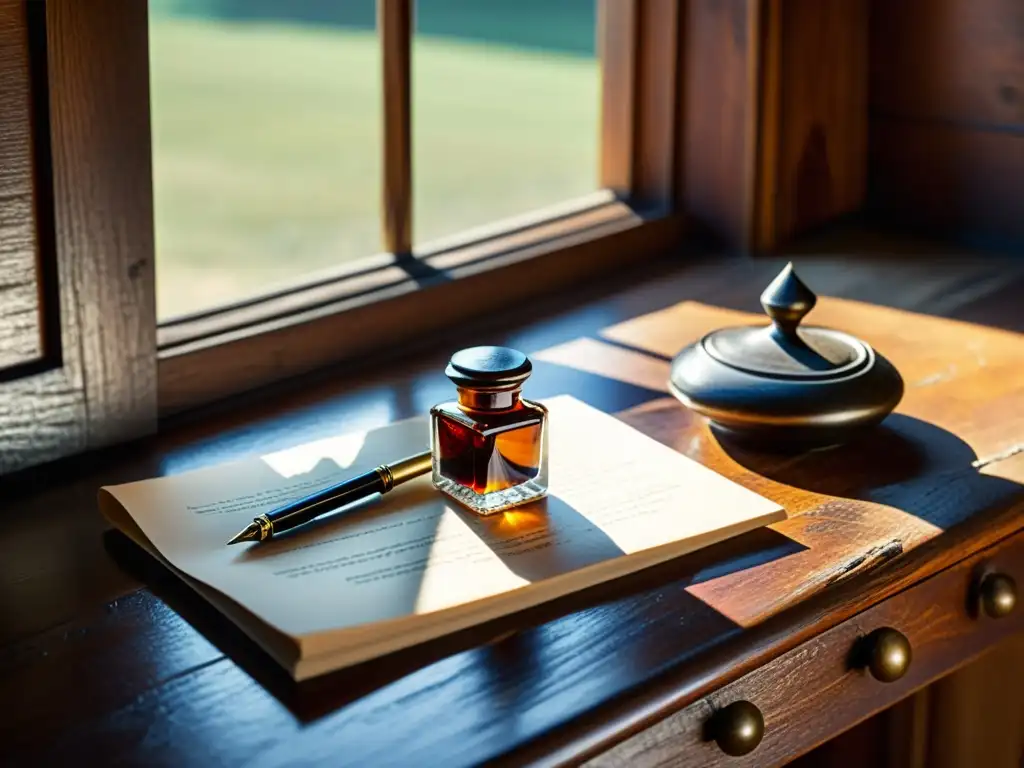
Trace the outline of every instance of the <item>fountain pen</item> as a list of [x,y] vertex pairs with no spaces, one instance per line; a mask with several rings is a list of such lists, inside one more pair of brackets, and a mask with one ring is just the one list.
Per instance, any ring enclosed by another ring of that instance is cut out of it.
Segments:
[[385,494],[400,484],[431,471],[431,453],[427,451],[374,469],[277,508],[257,517],[244,529],[226,543],[231,544],[253,541],[264,541],[347,505],[376,493]]

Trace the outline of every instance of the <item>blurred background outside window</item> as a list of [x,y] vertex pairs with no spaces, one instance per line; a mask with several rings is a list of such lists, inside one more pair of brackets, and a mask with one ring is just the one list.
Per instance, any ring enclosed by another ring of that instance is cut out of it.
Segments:
[[[374,0],[150,0],[150,51],[159,321],[211,309],[306,280],[380,251],[381,161],[381,62]],[[414,241],[420,244],[586,194],[597,187],[600,80],[595,48],[596,0],[418,0],[412,58]]]

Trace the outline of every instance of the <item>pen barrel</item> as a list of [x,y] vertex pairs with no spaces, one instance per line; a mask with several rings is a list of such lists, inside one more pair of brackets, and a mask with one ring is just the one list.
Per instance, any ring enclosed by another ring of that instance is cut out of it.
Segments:
[[266,515],[273,525],[274,533],[280,533],[308,522],[329,512],[367,497],[375,493],[384,493],[387,489],[383,478],[377,470],[371,470],[360,475],[324,489],[271,511]]

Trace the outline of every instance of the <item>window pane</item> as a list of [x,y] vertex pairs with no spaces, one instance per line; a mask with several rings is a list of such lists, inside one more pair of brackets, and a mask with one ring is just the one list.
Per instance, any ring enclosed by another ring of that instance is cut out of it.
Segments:
[[595,50],[596,0],[418,0],[412,65],[414,217],[415,241],[421,243],[585,194],[597,189],[598,155],[599,67]]
[[375,0],[150,0],[151,76],[157,265],[158,317],[164,319],[237,301],[308,277],[312,274],[380,251],[380,54],[375,29]]

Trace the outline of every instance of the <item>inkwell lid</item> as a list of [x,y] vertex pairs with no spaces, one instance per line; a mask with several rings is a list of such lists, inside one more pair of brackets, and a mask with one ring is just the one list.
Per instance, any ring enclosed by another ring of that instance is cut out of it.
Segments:
[[532,372],[532,363],[526,355],[519,351],[511,348],[498,346],[480,346],[461,350],[453,354],[444,374],[459,388],[488,391],[502,391],[520,388]]
[[720,435],[770,448],[801,449],[824,447],[844,442],[862,430],[880,422],[895,408],[903,394],[903,381],[894,366],[863,341],[847,333],[823,327],[800,325],[803,319],[814,307],[818,298],[796,274],[790,262],[761,294],[761,305],[772,322],[768,325],[724,328],[710,333],[681,351],[672,362],[669,386],[674,395],[690,408],[708,418],[713,430]]

